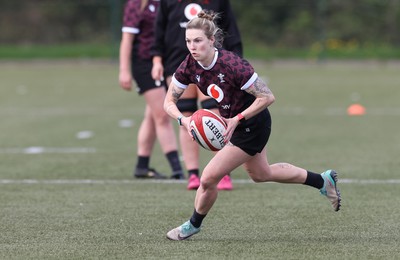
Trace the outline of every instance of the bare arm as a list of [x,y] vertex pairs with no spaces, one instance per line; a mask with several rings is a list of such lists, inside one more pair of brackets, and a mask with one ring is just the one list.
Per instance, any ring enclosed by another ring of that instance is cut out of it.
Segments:
[[256,98],[252,104],[246,109],[240,113],[247,119],[248,119],[254,116],[272,104],[275,100],[275,98],[273,94],[265,82],[259,78],[257,78],[253,85],[246,89],[245,91],[250,94],[256,97]]
[[182,116],[182,114],[177,107],[176,104],[179,99],[185,90],[176,86],[172,81],[168,89],[164,102],[164,109],[172,118],[176,119],[180,116]]
[[122,37],[121,44],[120,42],[119,59],[119,82],[120,86],[126,90],[131,90],[132,84],[131,63],[131,54],[132,44],[134,39],[134,35],[130,33],[124,32],[123,31]]
[[[254,101],[248,108],[241,112],[245,119],[249,119],[259,113],[270,105],[274,102],[275,98],[271,91],[268,87],[265,82],[264,82],[259,78],[257,78],[253,85],[246,89],[245,91],[250,94],[256,97]],[[239,123],[239,119],[236,115],[235,117],[231,118],[225,120],[227,124],[227,129],[224,134],[224,137],[227,143]]]
[[166,1],[160,1],[160,3],[157,14],[154,27],[155,29],[155,38],[152,44],[151,49],[151,53],[153,57],[153,65],[151,75],[154,80],[162,80],[164,72],[164,68],[163,64],[162,57],[165,53],[166,46],[165,45],[165,41],[167,29],[169,25],[168,14],[168,10]]
[[151,72],[151,75],[154,80],[162,80],[164,71],[164,67],[162,61],[162,57],[160,56],[154,56],[152,59],[153,64]]
[[181,116],[181,125],[185,127],[194,142],[194,139],[190,130],[190,121],[191,117],[187,117],[183,116],[181,112],[178,108],[176,104],[182,95],[185,90],[185,89],[180,88],[177,86],[172,82],[171,82],[168,89],[166,97],[164,101],[164,109],[172,118],[177,119]]

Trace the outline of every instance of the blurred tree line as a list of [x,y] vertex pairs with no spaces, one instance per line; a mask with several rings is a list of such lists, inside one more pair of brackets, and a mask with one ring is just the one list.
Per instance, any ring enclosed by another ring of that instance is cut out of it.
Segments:
[[[400,0],[256,0],[231,0],[243,38],[248,41],[273,47],[292,48],[302,48],[312,46],[319,42],[325,41],[332,45],[345,43],[350,46],[377,45],[400,46]],[[122,10],[125,0],[0,0],[0,44],[4,45],[25,44],[44,44],[114,42],[119,40],[120,35]]]

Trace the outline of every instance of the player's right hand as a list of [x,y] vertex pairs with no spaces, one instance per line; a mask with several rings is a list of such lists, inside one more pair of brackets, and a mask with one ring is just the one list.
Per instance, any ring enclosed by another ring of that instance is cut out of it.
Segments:
[[127,72],[125,72],[121,71],[119,74],[119,83],[122,88],[128,91],[130,91],[132,88],[132,77],[131,73]]

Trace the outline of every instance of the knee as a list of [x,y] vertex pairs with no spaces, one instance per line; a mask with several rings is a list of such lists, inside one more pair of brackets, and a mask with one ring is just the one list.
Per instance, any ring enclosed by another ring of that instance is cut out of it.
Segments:
[[169,127],[171,125],[172,127],[170,118],[168,114],[158,114],[153,118],[154,120],[155,125],[159,127]]
[[256,183],[268,182],[267,181],[269,180],[263,177],[265,176],[261,176],[255,175],[256,176],[250,175],[252,180]]
[[252,171],[248,169],[247,171],[250,177],[255,183],[259,183],[266,182],[270,181],[271,179],[267,172],[258,172]]
[[218,180],[214,178],[206,177],[205,178],[204,174],[203,174],[200,180],[200,184],[203,189],[205,190],[216,189],[218,182]]
[[164,112],[161,116],[160,114],[158,118],[159,124],[163,125],[167,125],[171,124],[171,119],[169,115],[165,113]]

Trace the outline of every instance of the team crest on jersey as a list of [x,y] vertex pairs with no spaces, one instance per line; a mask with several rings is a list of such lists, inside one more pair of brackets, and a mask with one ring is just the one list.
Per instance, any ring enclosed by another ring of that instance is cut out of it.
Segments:
[[217,77],[220,79],[220,83],[224,83],[225,82],[224,78],[226,76],[220,73],[219,74]]
[[193,3],[186,5],[184,12],[185,16],[188,20],[190,20],[196,17],[198,13],[202,10],[202,8],[199,4]]
[[216,101],[220,103],[224,97],[224,94],[222,90],[219,86],[215,84],[212,84],[207,87],[207,94],[211,97],[215,99]]

